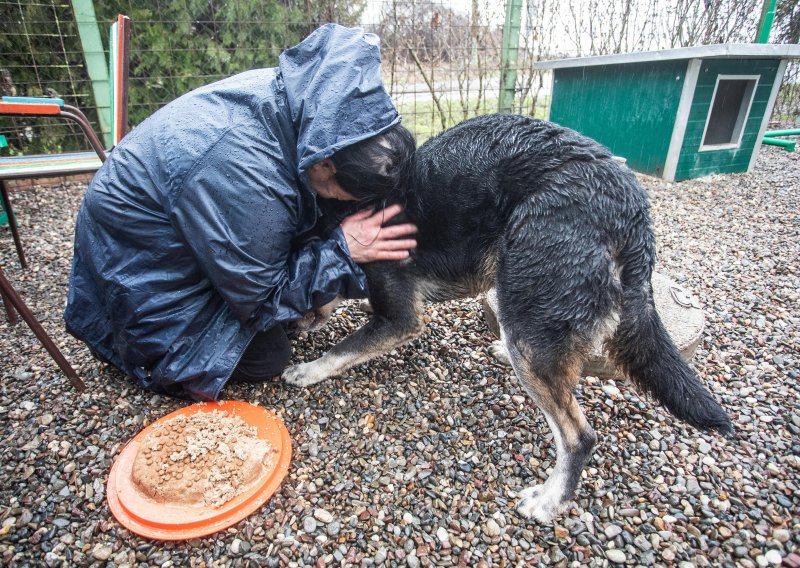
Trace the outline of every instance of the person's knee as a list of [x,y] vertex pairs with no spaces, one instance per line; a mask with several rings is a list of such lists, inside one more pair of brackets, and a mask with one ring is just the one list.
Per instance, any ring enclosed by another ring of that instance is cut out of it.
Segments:
[[282,326],[276,325],[268,330],[258,333],[251,341],[231,377],[234,380],[246,382],[263,382],[281,374],[290,361],[291,355],[291,344]]
[[288,366],[291,358],[291,349],[287,340],[286,347],[277,352],[273,352],[271,357],[264,363],[263,374],[271,376],[270,377],[281,374],[284,369]]

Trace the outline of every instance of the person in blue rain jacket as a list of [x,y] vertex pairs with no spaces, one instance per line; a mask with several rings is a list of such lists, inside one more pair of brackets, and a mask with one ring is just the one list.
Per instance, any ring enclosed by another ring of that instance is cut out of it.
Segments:
[[291,353],[283,326],[341,295],[350,298],[366,296],[366,278],[357,263],[406,258],[414,245],[412,224],[381,227],[381,223],[400,212],[399,207],[348,217],[329,240],[308,237],[319,216],[318,197],[378,203],[401,184],[415,147],[379,77],[380,55],[378,37],[363,31],[330,24],[318,29],[298,45],[281,53],[278,67],[245,72],[185,94],[146,119],[114,149],[89,186],[77,217],[73,262],[65,318],[68,331],[85,342],[97,357],[114,365],[149,390],[196,400],[216,400],[228,380],[260,381],[281,372]]

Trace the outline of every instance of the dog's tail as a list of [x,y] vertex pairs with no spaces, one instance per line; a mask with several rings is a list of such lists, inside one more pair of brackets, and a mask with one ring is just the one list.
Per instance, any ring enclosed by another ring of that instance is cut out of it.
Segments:
[[701,382],[698,376],[681,356],[659,317],[654,304],[651,282],[654,248],[652,236],[648,235],[638,244],[645,243],[645,247],[632,247],[623,256],[627,257],[621,272],[622,293],[619,323],[615,332],[606,344],[610,357],[634,382],[638,387],[651,394],[675,416],[698,428],[716,430],[725,435],[732,435],[732,425],[726,413]]

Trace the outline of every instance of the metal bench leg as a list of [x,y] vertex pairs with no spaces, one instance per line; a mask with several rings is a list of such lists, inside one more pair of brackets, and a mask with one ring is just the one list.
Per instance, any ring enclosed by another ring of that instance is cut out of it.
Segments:
[[12,235],[19,260],[23,269],[27,269],[27,264],[16,224],[16,219],[14,215],[11,202],[9,198],[5,181],[0,180],[0,195],[5,206],[8,219],[8,223],[12,233]]
[[8,322],[13,326],[17,324],[18,322],[16,311],[11,303],[10,299],[3,293],[0,293],[7,316]]
[[1,268],[0,270],[0,291],[5,301],[9,301],[22,318],[27,324],[72,384],[79,392],[85,390],[85,385],[83,382],[38,321],[22,300],[17,292],[6,278]]

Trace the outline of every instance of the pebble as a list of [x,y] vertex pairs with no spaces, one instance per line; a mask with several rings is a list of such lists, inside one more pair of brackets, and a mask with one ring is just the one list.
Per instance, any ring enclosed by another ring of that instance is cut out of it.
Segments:
[[330,523],[334,518],[332,514],[324,509],[315,509],[313,515],[316,520],[325,524]]
[[111,547],[102,545],[96,545],[92,551],[92,556],[97,560],[101,561],[105,561],[109,559],[113,551]]
[[782,557],[780,552],[776,550],[772,549],[767,551],[765,555],[766,560],[769,564],[777,566],[782,563]]
[[609,561],[615,564],[623,564],[626,562],[627,558],[624,552],[620,550],[616,549],[608,549],[605,553]]
[[484,526],[484,531],[487,536],[492,537],[496,537],[500,535],[501,529],[497,522],[493,519],[488,519]]
[[303,524],[303,528],[304,532],[308,533],[312,533],[316,531],[317,527],[317,520],[313,517],[309,516],[304,519]]
[[374,564],[379,565],[383,564],[387,560],[388,556],[388,550],[384,547],[380,547],[373,557]]
[[243,551],[243,543],[241,539],[235,538],[232,542],[230,546],[230,550],[232,554],[237,555],[241,554]]
[[326,532],[329,536],[333,537],[339,534],[341,530],[341,524],[335,520],[328,523],[325,528]]
[[37,419],[38,423],[44,426],[48,426],[53,422],[54,418],[55,417],[51,414],[47,413]]
[[786,529],[775,529],[773,532],[773,537],[776,541],[781,543],[785,543],[789,541],[791,537],[791,532]]
[[447,530],[443,527],[439,527],[436,532],[436,535],[438,539],[441,543],[445,543],[449,542],[450,538]]

